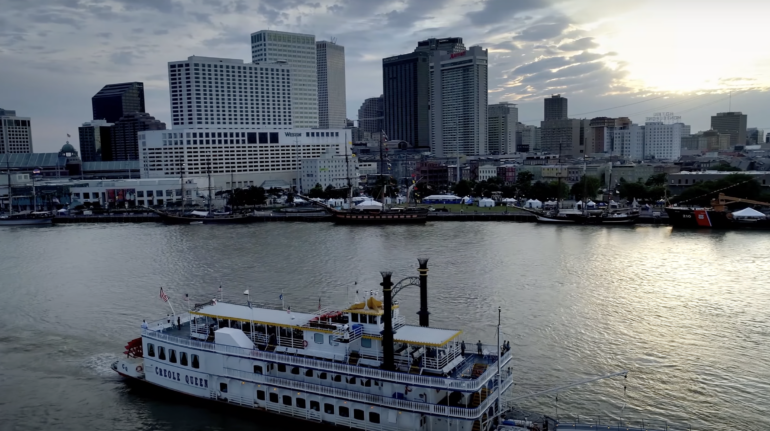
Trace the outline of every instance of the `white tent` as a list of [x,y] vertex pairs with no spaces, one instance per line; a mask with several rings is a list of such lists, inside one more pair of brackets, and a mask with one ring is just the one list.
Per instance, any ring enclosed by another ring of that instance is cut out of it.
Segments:
[[374,200],[368,200],[362,202],[357,205],[356,204],[356,208],[361,209],[382,209],[383,205],[379,202]]
[[536,199],[532,199],[527,201],[525,207],[528,208],[542,208],[542,202]]
[[638,208],[640,206],[637,200],[636,199],[635,197],[634,200],[633,199],[631,207],[634,208]]
[[733,212],[732,215],[736,218],[766,218],[765,214],[751,208],[745,208],[745,209]]
[[478,205],[480,207],[493,207],[496,205],[495,204],[494,200],[487,198],[481,198],[483,199],[479,200]]

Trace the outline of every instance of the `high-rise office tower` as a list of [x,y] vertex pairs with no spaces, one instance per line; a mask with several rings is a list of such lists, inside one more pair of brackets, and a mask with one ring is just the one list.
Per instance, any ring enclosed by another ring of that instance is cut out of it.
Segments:
[[765,138],[765,134],[764,130],[752,127],[747,129],[746,142],[747,145],[755,145],[764,143]]
[[292,119],[292,83],[293,75],[285,62],[244,64],[243,60],[192,56],[183,61],[169,62],[168,66],[172,120],[172,128],[291,128],[293,124]]
[[682,123],[666,124],[662,122],[654,121],[656,122],[646,122],[644,128],[644,158],[651,158],[667,160],[677,160],[680,156],[682,147],[681,142],[682,136],[690,136],[690,126]]
[[562,97],[558,94],[545,99],[544,108],[544,121],[555,120],[564,120],[568,118],[568,102],[567,98]]
[[711,117],[711,129],[719,132],[720,133],[731,135],[731,147],[738,145],[745,145],[746,141],[747,119],[747,115],[743,114],[740,112],[723,112]]
[[100,120],[104,120],[108,123],[114,123],[127,114],[134,112],[145,112],[145,100],[143,83],[139,82],[130,82],[128,83],[112,84],[104,86],[92,99],[93,119]]
[[318,91],[318,127],[323,129],[336,128],[344,128],[346,124],[346,91],[345,68],[345,54],[344,47],[328,41],[318,41],[316,44]]
[[78,129],[79,133],[80,154],[82,162],[92,162],[97,161],[112,160],[111,141],[111,124],[103,120],[93,120],[85,123]]
[[[118,161],[139,160],[138,132],[149,130],[166,130],[166,124],[145,113],[134,112],[125,115],[120,119],[110,128],[111,134],[111,154],[106,161]],[[105,156],[103,153],[102,157],[104,161]]]
[[465,48],[462,38],[454,37],[453,38],[431,39],[420,41],[414,52],[383,59],[383,101],[384,129],[389,138],[408,141],[412,145],[416,147],[428,148],[430,144],[430,72],[429,65],[431,53],[439,50],[451,53],[464,52]]
[[459,155],[488,155],[487,143],[488,129],[487,123],[488,91],[488,52],[479,46],[474,46],[465,51],[450,54],[444,51],[433,51],[430,63],[431,85],[430,89],[431,103],[430,112],[431,150],[436,157],[447,157]]
[[517,151],[516,144],[516,136],[518,120],[518,109],[515,104],[507,102],[501,102],[488,106],[488,150],[490,154],[511,154]]
[[318,81],[315,35],[274,31],[270,30],[262,30],[251,34],[252,58],[252,63],[273,63],[279,61],[284,61],[288,63],[292,75],[291,90],[291,105],[292,127],[297,128],[314,128],[319,126],[318,109]]
[[358,127],[362,132],[371,133],[380,133],[384,128],[384,99],[382,95],[381,96],[372,98],[367,98],[362,104],[358,111]]
[[29,117],[20,117],[16,116],[16,111],[12,110],[7,110],[0,108],[0,153],[33,153],[31,129],[31,121]]

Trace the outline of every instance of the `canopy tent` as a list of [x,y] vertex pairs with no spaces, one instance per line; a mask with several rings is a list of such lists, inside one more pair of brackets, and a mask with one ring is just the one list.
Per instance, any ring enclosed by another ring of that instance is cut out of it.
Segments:
[[766,216],[765,214],[751,208],[746,208],[732,213],[733,217],[738,218],[765,218]]
[[473,198],[466,196],[467,197],[462,198],[462,203],[468,205],[472,204],[473,202]]
[[383,205],[383,204],[377,201],[373,200],[368,200],[362,202],[357,205],[356,206],[357,209],[382,209]]
[[528,208],[542,208],[543,205],[542,202],[536,199],[532,199],[527,201],[525,207]]
[[479,200],[478,205],[480,207],[493,207],[496,205],[495,204],[494,200],[487,198],[481,198],[483,199]]

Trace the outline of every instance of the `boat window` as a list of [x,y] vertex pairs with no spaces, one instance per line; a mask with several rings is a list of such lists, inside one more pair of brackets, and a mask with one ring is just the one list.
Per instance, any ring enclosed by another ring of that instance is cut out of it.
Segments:
[[282,404],[288,406],[292,406],[292,397],[288,395],[284,395],[282,398]]
[[313,370],[309,369],[305,371],[305,377],[313,377]]
[[334,375],[332,379],[332,381],[337,382],[341,382],[341,375]]
[[356,383],[356,377],[350,377],[347,382],[348,384],[355,385]]
[[260,400],[264,401],[266,397],[265,396],[265,392],[262,390],[258,390],[257,393],[257,399]]
[[274,403],[278,403],[278,394],[274,392],[271,392],[269,396],[269,401]]
[[329,344],[333,346],[336,346],[340,344],[334,340],[334,335],[330,335],[328,336],[329,340]]
[[365,415],[363,410],[358,409],[354,409],[354,419],[363,421],[364,419],[365,421]]
[[176,351],[172,349],[169,349],[169,362],[172,363],[177,363]]
[[379,413],[375,412],[369,412],[369,422],[377,424],[381,423],[380,422],[380,417]]
[[155,357],[155,353],[154,344],[150,343],[147,344],[148,350],[148,356],[151,357]]
[[302,398],[297,398],[296,401],[296,407],[303,409],[306,408],[306,400]]
[[166,360],[165,349],[163,346],[159,346],[158,349],[158,359],[161,360]]
[[278,372],[286,372],[286,365],[284,364],[278,364],[277,368],[278,370]]
[[367,379],[364,383],[362,380],[362,385],[366,387],[371,387],[372,385],[372,383],[370,379]]
[[315,333],[314,336],[314,342],[318,344],[323,344],[324,340],[323,334],[319,333]]
[[349,407],[339,406],[338,412],[340,417],[349,417]]
[[199,356],[195,354],[191,354],[192,362],[192,368],[198,369],[199,368],[200,368],[199,360]]
[[326,403],[324,405],[324,412],[327,414],[334,414],[334,407],[332,404]]
[[318,378],[321,380],[326,380],[327,378],[327,373],[323,372],[321,372],[320,374],[319,372]]
[[320,403],[317,401],[310,401],[310,409],[316,411],[320,411]]
[[369,315],[369,323],[371,324],[375,324],[379,323],[376,321],[378,320],[377,318],[378,316],[373,315]]
[[253,369],[255,374],[263,374],[263,370],[262,366],[258,365],[254,365]]
[[185,366],[189,366],[188,359],[186,352],[180,352],[180,365]]
[[372,346],[372,341],[371,339],[363,338],[361,340],[361,344],[362,348],[371,348]]
[[221,383],[220,382],[219,387],[220,392],[225,393],[227,393],[228,389],[228,387],[227,383]]
[[299,375],[300,374],[300,370],[299,367],[293,367],[291,371],[291,374],[295,375]]
[[351,313],[350,318],[351,316],[351,322],[358,322],[358,314],[356,313]]

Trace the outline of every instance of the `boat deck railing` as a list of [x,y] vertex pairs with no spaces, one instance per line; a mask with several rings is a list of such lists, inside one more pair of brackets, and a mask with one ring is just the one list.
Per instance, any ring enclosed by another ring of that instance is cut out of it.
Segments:
[[[261,375],[225,367],[225,376],[254,383],[271,385],[324,396],[328,396],[391,408],[441,416],[448,416],[463,419],[476,419],[486,412],[492,403],[496,402],[498,392],[495,390],[483,401],[477,407],[469,408],[413,401],[398,398],[360,392],[275,377]],[[513,373],[506,373],[506,377],[502,384],[503,392],[513,384]]]
[[[482,388],[497,372],[496,360],[490,360],[487,370],[476,378],[453,378],[419,375],[351,365],[346,363],[347,357],[340,357],[333,360],[323,360],[311,358],[224,345],[188,339],[169,335],[159,331],[142,329],[142,336],[196,349],[214,352],[227,355],[279,363],[321,370],[354,376],[394,382],[409,385],[423,386],[432,388],[475,392]],[[503,353],[500,366],[504,368],[511,359],[511,351]]]

